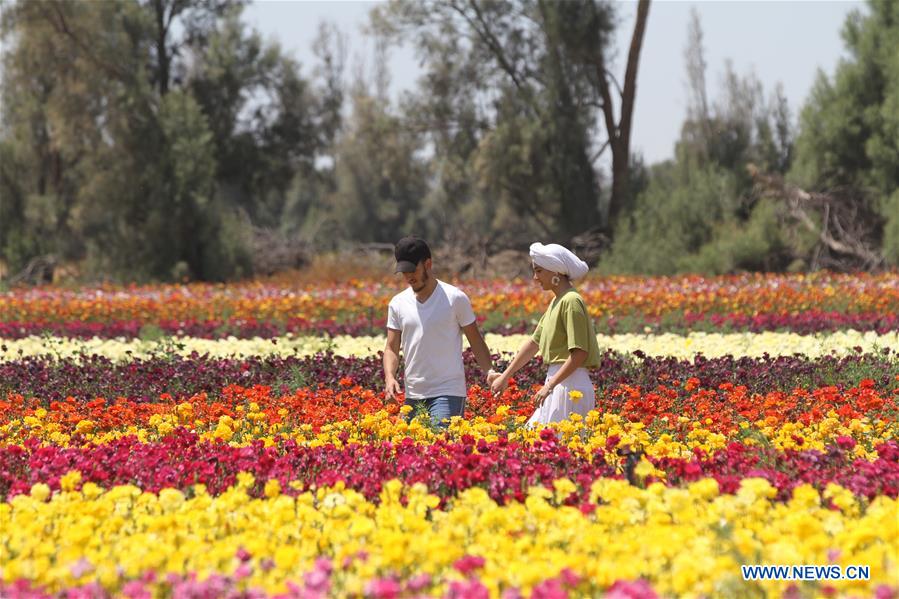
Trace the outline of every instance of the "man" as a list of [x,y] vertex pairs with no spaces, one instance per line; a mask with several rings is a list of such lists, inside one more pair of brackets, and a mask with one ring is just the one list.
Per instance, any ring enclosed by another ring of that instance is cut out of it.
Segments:
[[402,390],[396,378],[401,345],[405,360],[406,406],[427,408],[433,422],[442,429],[448,426],[449,417],[463,415],[467,392],[462,356],[462,332],[466,336],[479,366],[489,376],[495,376],[489,351],[478,328],[469,298],[457,288],[433,277],[431,253],[426,241],[413,236],[401,239],[395,246],[396,272],[402,274],[409,288],[393,297],[388,306],[387,339],[383,359],[387,399],[395,399]]

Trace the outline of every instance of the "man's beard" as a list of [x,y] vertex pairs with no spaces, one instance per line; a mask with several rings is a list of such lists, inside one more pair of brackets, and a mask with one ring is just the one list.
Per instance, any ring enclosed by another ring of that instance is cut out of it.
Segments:
[[423,290],[426,286],[429,280],[429,274],[425,271],[422,276],[422,282],[418,287],[412,286],[413,291],[417,293]]

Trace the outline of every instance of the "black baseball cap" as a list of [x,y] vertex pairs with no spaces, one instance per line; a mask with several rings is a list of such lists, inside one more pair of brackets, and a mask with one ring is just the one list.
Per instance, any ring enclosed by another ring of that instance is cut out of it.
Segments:
[[408,236],[399,240],[395,245],[396,273],[407,272],[413,272],[419,263],[427,259],[431,258],[431,252],[429,247],[424,240],[416,236]]

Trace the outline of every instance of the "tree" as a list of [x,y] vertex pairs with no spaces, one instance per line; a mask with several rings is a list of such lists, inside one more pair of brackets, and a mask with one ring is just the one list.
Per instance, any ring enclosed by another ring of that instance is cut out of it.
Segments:
[[9,49],[4,52],[2,126],[0,133],[0,194],[1,198],[0,251],[14,269],[38,254],[57,253],[68,259],[86,258],[99,275],[118,277],[218,279],[250,273],[251,227],[279,227],[288,192],[300,171],[315,173],[317,160],[332,142],[340,123],[341,90],[333,78],[319,88],[301,75],[299,65],[240,22],[242,3],[222,0],[121,0],[91,3],[52,0],[14,3],[4,14],[2,34]]
[[403,126],[401,117],[394,111],[387,93],[386,46],[376,46],[371,80],[365,76],[363,63],[359,63],[352,90],[352,112],[339,135],[334,150],[334,191],[324,197],[319,229],[322,243],[334,247],[336,240],[352,240],[360,242],[391,242],[411,232],[429,234],[422,227],[423,199],[428,191],[427,162],[422,156],[423,136]]
[[850,56],[839,64],[832,81],[820,72],[809,99],[801,114],[801,132],[797,140],[796,163],[790,174],[791,179],[804,187],[820,192],[848,190],[854,202],[869,203],[878,210],[883,220],[881,224],[884,257],[894,265],[899,265],[899,138],[899,5],[888,0],[871,0],[866,14],[854,10],[844,24],[843,39]]
[[792,132],[787,104],[780,86],[767,100],[761,84],[753,74],[741,78],[727,63],[724,85],[716,100],[710,103],[705,86],[706,72],[701,25],[695,12],[688,29],[688,42],[684,53],[689,100],[686,118],[675,151],[675,160],[652,167],[649,185],[636,198],[632,209],[621,215],[610,253],[602,262],[604,271],[664,274],[692,271],[719,273],[742,269],[785,269],[796,255],[808,247],[804,236],[793,244],[802,248],[794,250],[784,237],[781,210],[771,199],[755,192],[751,169],[770,174],[782,174],[789,168],[792,152]]
[[[529,214],[543,234],[562,240],[615,216],[627,200],[630,154],[630,139],[638,62],[649,5],[648,0],[640,1],[621,94],[620,115],[616,119],[612,88],[617,86],[609,72],[608,57],[614,11],[609,3],[586,0],[559,2],[536,0],[515,3],[460,0],[427,3],[397,0],[372,14],[376,31],[393,39],[410,39],[424,58],[426,72],[419,91],[418,103],[427,107],[415,121],[434,134],[437,161],[454,165],[452,174],[478,175],[479,186],[461,186],[468,199],[460,200],[465,206],[479,203],[477,195],[501,199],[496,210],[479,210],[482,215],[509,213]],[[607,212],[600,212],[600,191],[594,162],[610,147],[612,152],[612,183]],[[604,129],[606,141],[598,144],[599,132]],[[460,98],[458,105],[447,102],[447,98]],[[454,158],[447,156],[452,149],[461,153]],[[461,168],[462,163],[477,167]]]
[[[144,64],[134,58],[143,54],[131,34],[140,24],[140,15],[134,6],[117,2],[101,3],[91,6],[74,3],[17,3],[3,12],[2,33],[4,40],[15,42],[4,52],[2,121],[0,139],[6,159],[0,162],[0,196],[4,217],[0,223],[0,249],[13,270],[23,267],[28,260],[45,254],[82,255],[85,249],[84,241],[77,236],[77,221],[87,176],[87,165],[98,150],[109,143],[107,124],[109,111],[124,97],[127,86],[135,84]],[[107,35],[98,37],[91,45],[82,43],[88,32],[104,26],[104,21],[113,27]]]

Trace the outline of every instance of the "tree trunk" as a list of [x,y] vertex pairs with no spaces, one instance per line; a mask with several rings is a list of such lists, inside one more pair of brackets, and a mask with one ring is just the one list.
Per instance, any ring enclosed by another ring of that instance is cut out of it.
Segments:
[[167,27],[165,11],[165,3],[161,0],[155,0],[154,5],[157,30],[157,37],[156,41],[158,65],[157,66],[157,80],[160,96],[165,96],[169,90],[170,68],[170,59],[168,54],[166,45],[167,33]]
[[650,0],[639,0],[636,18],[629,51],[623,88],[621,92],[621,112],[619,122],[615,124],[609,88],[604,67],[605,61],[600,57],[598,68],[603,70],[600,74],[600,91],[603,97],[603,108],[612,154],[612,185],[608,216],[608,229],[612,231],[618,216],[627,201],[629,192],[630,142],[634,102],[636,94],[636,85],[637,71],[649,10]]

